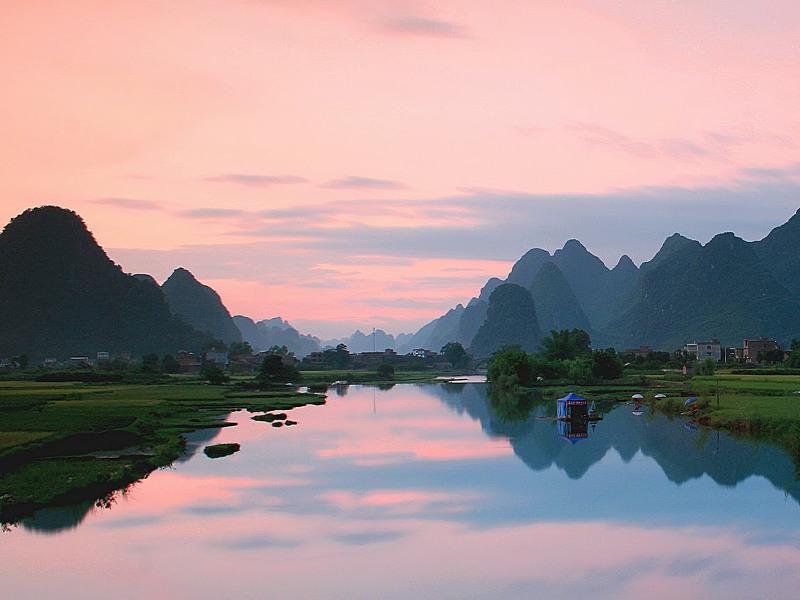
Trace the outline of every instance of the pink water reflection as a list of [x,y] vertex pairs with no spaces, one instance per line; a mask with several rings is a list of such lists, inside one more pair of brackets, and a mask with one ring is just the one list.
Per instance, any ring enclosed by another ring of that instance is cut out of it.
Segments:
[[[657,525],[630,522],[624,513],[613,519],[536,518],[539,496],[531,492],[532,516],[504,521],[476,519],[475,513],[505,511],[501,496],[514,490],[472,484],[475,475],[502,468],[509,477],[533,477],[533,490],[548,483],[519,464],[504,437],[488,437],[473,419],[458,415],[420,388],[406,387],[377,396],[374,410],[371,390],[352,389],[346,398],[331,397],[327,406],[295,410],[298,427],[275,429],[240,412],[232,416],[240,425],[220,431],[214,442],[244,441],[241,453],[214,461],[199,453],[174,469],[155,472],[109,510],[93,510],[80,526],[52,536],[21,528],[0,536],[0,559],[4,567],[3,595],[8,597],[153,598],[271,597],[290,598],[520,597],[571,598],[580,593],[605,598],[732,598],[775,597],[800,586],[800,538],[796,532],[778,538],[758,537],[747,526]],[[464,474],[460,485],[439,485],[437,479],[454,470]],[[619,493],[635,493],[636,480]]]

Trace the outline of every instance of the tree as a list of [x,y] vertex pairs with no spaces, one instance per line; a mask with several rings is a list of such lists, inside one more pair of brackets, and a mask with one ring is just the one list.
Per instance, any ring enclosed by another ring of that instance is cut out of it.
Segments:
[[228,352],[231,360],[236,360],[244,356],[249,356],[253,354],[253,349],[251,345],[246,341],[241,342],[234,342],[229,345]]
[[329,348],[323,351],[323,360],[326,367],[337,369],[343,369],[348,367],[351,362],[351,355],[346,345],[342,343],[339,343],[334,350]]
[[696,371],[698,375],[709,376],[713,376],[715,372],[716,366],[716,362],[711,358],[707,358],[701,362],[697,363]]
[[300,373],[295,367],[284,362],[284,357],[279,354],[270,354],[265,357],[263,361],[256,379],[260,386],[265,386],[278,383],[286,383],[298,380],[302,377]]
[[781,349],[772,349],[774,350],[763,351],[758,353],[757,357],[758,363],[764,363],[770,365],[778,364],[783,362],[785,357],[785,352]]
[[204,365],[201,371],[201,376],[212,385],[220,385],[228,382],[229,378],[220,367],[215,364],[209,362]]
[[800,368],[800,340],[792,340],[790,348],[790,353],[787,365],[791,368]]
[[583,330],[577,329],[571,330],[552,330],[548,336],[541,340],[541,353],[547,360],[567,360],[574,359],[581,356],[588,356],[591,352],[590,346],[591,342],[589,334]]
[[29,358],[27,354],[23,353],[23,354],[13,357],[12,360],[19,368],[24,370],[28,367],[29,363]]
[[623,373],[623,366],[622,362],[614,348],[609,348],[605,350],[597,350],[592,353],[592,363],[591,370],[594,377],[602,379],[617,379],[621,377]]
[[460,342],[449,342],[443,347],[442,347],[440,352],[454,368],[464,368],[470,363],[470,357]]
[[141,372],[146,373],[155,373],[159,372],[159,358],[157,354],[150,353],[143,356],[141,360]]
[[488,365],[487,378],[494,384],[500,387],[513,387],[517,385],[528,386],[533,384],[536,377],[530,357],[526,352],[516,347],[502,349],[494,353],[490,359]]
[[162,372],[171,374],[175,374],[180,372],[180,365],[176,358],[170,354],[167,354],[163,356],[161,363],[161,368]]
[[565,361],[567,365],[567,373],[568,377],[572,382],[582,384],[591,384],[594,378],[593,371],[593,360],[586,356],[578,356],[580,357]]
[[395,370],[393,366],[389,364],[384,363],[377,366],[377,376],[382,379],[393,379],[395,374]]

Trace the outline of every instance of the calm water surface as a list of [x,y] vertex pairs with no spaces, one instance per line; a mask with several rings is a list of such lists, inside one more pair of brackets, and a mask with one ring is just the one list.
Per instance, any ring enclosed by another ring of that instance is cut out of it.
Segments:
[[332,391],[326,406],[312,406],[292,411],[297,427],[276,429],[242,411],[231,416],[239,426],[194,436],[195,449],[212,441],[242,443],[241,453],[213,461],[197,451],[171,469],[155,472],[107,510],[84,506],[47,510],[0,536],[3,597],[148,598],[499,598],[573,598],[577,595],[616,598],[793,598],[800,587],[800,489],[790,459],[776,447],[745,442],[655,415],[633,416],[629,405],[616,408],[583,440],[563,438],[554,422],[535,418],[547,411],[539,406],[525,422],[506,422],[493,412],[484,385],[399,385],[389,390],[352,386],[341,396]]

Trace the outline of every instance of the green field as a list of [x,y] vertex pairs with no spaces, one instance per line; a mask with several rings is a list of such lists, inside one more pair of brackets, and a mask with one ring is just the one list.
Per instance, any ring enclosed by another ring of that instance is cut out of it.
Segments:
[[[155,469],[170,464],[184,452],[185,444],[182,434],[204,428],[226,426],[223,416],[235,410],[246,409],[253,412],[284,411],[303,405],[324,403],[324,397],[316,394],[300,394],[289,388],[264,391],[242,391],[232,386],[213,386],[197,381],[176,378],[174,383],[144,384],[0,382],[0,521],[13,520],[49,504],[95,498],[136,481]],[[90,454],[99,451],[119,451],[116,458],[98,458]]]
[[[679,394],[662,401],[653,401],[655,407],[669,413],[683,412],[683,400],[691,395],[697,397],[701,406],[695,418],[704,425],[728,430],[738,435],[747,435],[776,443],[787,448],[800,466],[800,394],[794,393],[800,390],[800,375],[744,375],[721,373],[715,376],[696,376],[685,382],[679,390]],[[654,384],[665,383],[656,377],[652,379]]]

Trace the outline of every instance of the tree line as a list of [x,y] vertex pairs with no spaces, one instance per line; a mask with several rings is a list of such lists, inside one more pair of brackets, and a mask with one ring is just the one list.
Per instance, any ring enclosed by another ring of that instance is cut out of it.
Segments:
[[611,380],[620,378],[623,373],[623,363],[614,348],[592,350],[590,335],[582,329],[553,331],[542,340],[538,352],[529,353],[517,347],[507,347],[495,352],[489,360],[488,369],[488,379],[498,387],[532,386],[538,381],[551,380],[568,380],[575,383],[588,384],[601,380]]

